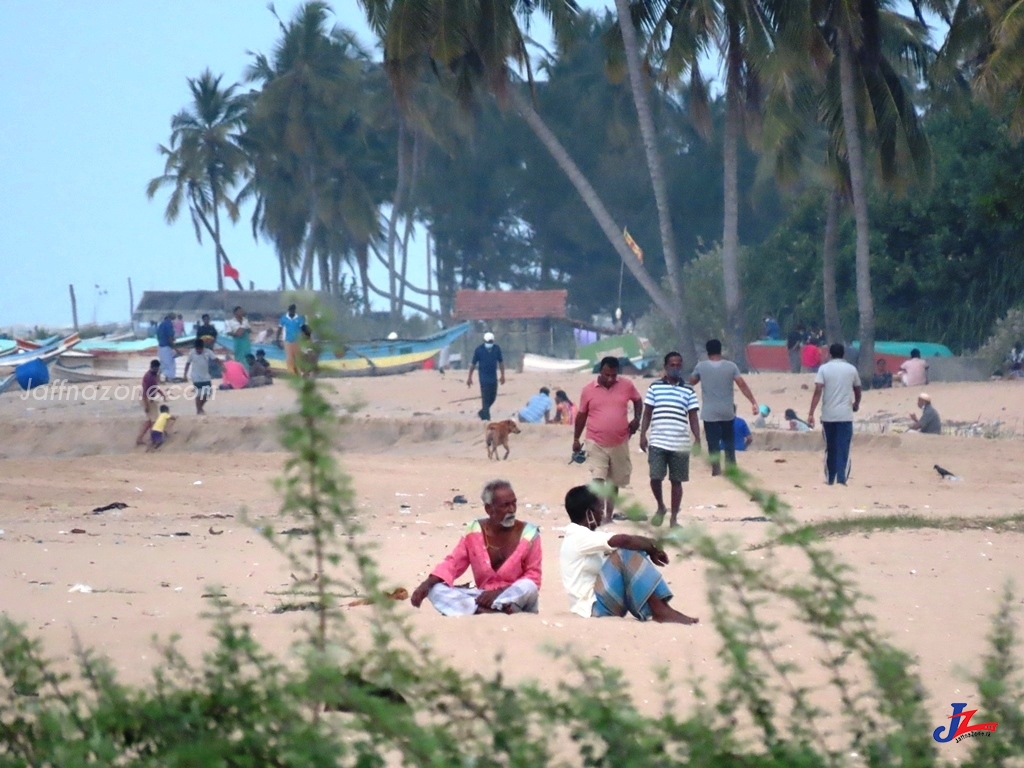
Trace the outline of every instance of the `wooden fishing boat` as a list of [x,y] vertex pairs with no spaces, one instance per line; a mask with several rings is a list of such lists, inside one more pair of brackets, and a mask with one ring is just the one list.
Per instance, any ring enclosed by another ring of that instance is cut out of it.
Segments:
[[[885,360],[889,371],[898,371],[901,364],[910,357],[911,349],[918,348],[923,358],[940,357],[953,357],[952,351],[945,345],[927,342],[875,341],[875,360]],[[751,370],[763,372],[790,372],[786,342],[781,340],[762,340],[746,345],[746,359]],[[859,342],[847,345],[847,359],[851,357],[850,350],[859,350]],[[821,348],[822,360],[828,360],[827,345]]]
[[[121,339],[97,337],[82,341],[77,347],[76,351],[87,353],[95,357],[114,357],[141,356],[156,357],[158,349],[156,338],[137,339],[133,337]],[[194,346],[195,336],[190,335],[175,340],[174,347],[179,350],[186,350]]]
[[80,337],[76,332],[62,339],[31,351],[24,351],[19,354],[8,355],[0,357],[0,370],[10,370],[30,361],[38,359],[48,363],[67,353],[80,342]]
[[[467,332],[470,328],[470,323],[464,323],[419,339],[397,339],[352,343],[345,345],[344,350],[321,352],[317,368],[321,374],[331,376],[363,376],[388,375],[406,372],[420,368],[427,361]],[[252,346],[253,352],[263,350],[272,370],[286,371],[284,348],[268,344],[257,344]]]
[[17,353],[19,349],[16,340],[10,339],[0,339],[0,356],[3,356]]
[[555,374],[568,373],[585,370],[592,365],[589,360],[555,358],[531,353],[524,353],[522,363],[522,371],[527,372],[538,372]]

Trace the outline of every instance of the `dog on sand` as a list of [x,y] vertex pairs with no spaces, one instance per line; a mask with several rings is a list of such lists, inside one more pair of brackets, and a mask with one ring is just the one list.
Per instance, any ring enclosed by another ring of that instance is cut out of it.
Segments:
[[515,421],[511,419],[489,423],[485,429],[485,441],[487,449],[488,458],[498,460],[498,448],[503,446],[505,450],[503,460],[507,460],[510,451],[508,439],[511,433],[519,434],[520,430]]

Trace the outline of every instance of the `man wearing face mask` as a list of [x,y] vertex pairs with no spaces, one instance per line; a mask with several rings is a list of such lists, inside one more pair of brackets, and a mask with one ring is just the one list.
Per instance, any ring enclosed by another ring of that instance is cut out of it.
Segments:
[[[538,526],[516,519],[517,498],[510,483],[504,480],[492,480],[485,485],[481,495],[487,517],[472,522],[453,550],[414,591],[411,597],[412,605],[418,609],[426,597],[442,615],[455,616],[488,613],[538,612],[538,595],[541,582],[541,543]],[[475,587],[455,587],[453,582],[471,568]]]
[[499,381],[501,385],[505,385],[505,374],[501,347],[494,343],[494,334],[488,331],[484,334],[483,343],[478,346],[474,352],[467,380],[467,387],[472,387],[474,370],[479,368],[479,379],[481,394],[482,408],[478,411],[478,415],[482,421],[491,421],[490,409],[496,399]]
[[642,621],[653,620],[660,623],[696,624],[698,619],[686,615],[668,606],[673,594],[655,565],[664,566],[669,561],[666,553],[650,538],[631,535],[605,533],[597,530],[602,516],[602,501],[584,485],[569,490],[565,498],[565,507],[571,522],[567,525],[560,554],[560,566],[563,585],[569,596],[571,612],[583,617],[624,617],[627,613]]
[[700,443],[700,427],[697,413],[699,408],[698,399],[692,388],[684,383],[682,370],[683,360],[679,352],[669,352],[664,359],[664,376],[650,385],[644,399],[644,409],[640,429],[639,448],[648,454],[651,489],[658,507],[651,523],[656,526],[661,524],[666,513],[662,489],[664,479],[668,474],[671,490],[671,509],[670,526],[677,526],[683,493],[682,483],[689,481],[689,465],[691,445]]

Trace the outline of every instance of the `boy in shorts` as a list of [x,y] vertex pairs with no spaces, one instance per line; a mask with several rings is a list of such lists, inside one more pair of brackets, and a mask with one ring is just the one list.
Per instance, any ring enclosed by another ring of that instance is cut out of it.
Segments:
[[159,414],[154,423],[150,432],[151,443],[146,452],[157,450],[164,444],[166,436],[169,434],[167,429],[170,423],[175,418],[170,413],[169,405],[160,405]]

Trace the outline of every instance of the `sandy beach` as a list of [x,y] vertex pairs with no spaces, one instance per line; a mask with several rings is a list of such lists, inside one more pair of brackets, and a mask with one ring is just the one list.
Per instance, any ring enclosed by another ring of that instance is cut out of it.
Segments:
[[[280,503],[271,483],[283,466],[274,418],[294,406],[293,391],[281,381],[272,387],[216,394],[205,418],[195,417],[190,403],[175,403],[176,428],[165,449],[148,455],[133,445],[143,414],[137,402],[86,396],[58,399],[0,395],[0,555],[4,611],[44,640],[49,654],[66,659],[77,640],[110,656],[126,681],[142,682],[156,659],[152,638],[181,634],[183,651],[195,654],[208,643],[201,620],[214,586],[243,607],[260,640],[282,652],[293,642],[301,614],[275,614],[290,581],[287,567],[253,527],[273,520]],[[642,624],[633,620],[584,620],[571,614],[559,580],[558,561],[565,490],[588,479],[587,467],[568,463],[572,434],[568,427],[527,425],[512,440],[511,458],[497,464],[486,459],[475,389],[466,389],[464,372],[423,371],[402,376],[327,380],[333,403],[363,403],[346,428],[342,464],[354,481],[358,516],[377,551],[390,586],[413,589],[456,541],[462,525],[483,513],[478,491],[488,478],[507,477],[519,496],[519,516],[542,527],[544,570],[540,615],[443,618],[427,604],[418,611],[403,603],[424,638],[461,668],[491,670],[499,653],[511,678],[557,679],[560,667],[544,647],[568,645],[628,670],[640,697],[658,666],[668,666],[681,709],[692,705],[692,677],[712,682],[720,677],[719,640],[706,621],[694,627]],[[822,436],[755,429],[753,447],[739,459],[765,489],[777,492],[803,522],[881,513],[971,518],[1024,513],[1024,482],[1020,469],[1024,432],[1020,382],[930,384],[932,401],[953,434],[926,436],[905,433],[918,389],[867,391],[857,421],[850,486],[828,488],[822,478]],[[967,676],[977,672],[986,633],[1004,584],[1013,579],[1024,590],[1021,532],[965,531],[863,531],[830,540],[835,553],[850,566],[884,632],[916,656],[936,726],[945,723],[951,701],[977,701]],[[717,534],[733,536],[739,549],[766,540],[769,525],[743,520],[763,513],[747,496],[697,464],[685,489],[682,517]],[[811,375],[756,374],[746,377],[759,401],[771,405],[773,419],[790,406],[805,416],[813,387]],[[575,401],[589,374],[550,376],[510,372],[493,412],[496,419],[511,415],[542,385],[565,389]],[[708,616],[703,564],[677,556],[664,570],[679,609],[702,618]],[[634,475],[627,494],[651,509],[645,459],[634,443]],[[796,633],[785,654],[804,661],[818,651]],[[619,531],[650,532],[645,524],[615,523]],[[952,470],[960,480],[942,480],[933,464]],[[92,509],[115,502],[128,506],[94,514]],[[467,506],[449,503],[457,493],[469,498]]]

